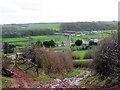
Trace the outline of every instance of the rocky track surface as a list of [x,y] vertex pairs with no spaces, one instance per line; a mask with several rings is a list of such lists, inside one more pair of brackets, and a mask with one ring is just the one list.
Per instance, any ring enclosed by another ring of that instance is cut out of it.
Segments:
[[[90,71],[80,71],[81,73],[73,76],[70,78],[58,79],[54,79],[54,82],[50,83],[45,82],[47,83],[43,83],[39,84],[40,85],[36,88],[71,88],[80,87],[79,85],[79,82],[78,81],[86,77],[90,74]],[[85,88],[83,87],[81,87],[81,88]]]
[[38,82],[36,81],[30,76],[25,72],[22,70],[18,68],[14,68],[12,66],[9,70],[13,72],[14,74],[10,88],[83,88],[85,87],[81,87],[78,82],[80,80],[86,77],[90,74],[90,71],[86,71],[80,70],[80,73],[69,78],[59,79],[55,79],[51,81]]

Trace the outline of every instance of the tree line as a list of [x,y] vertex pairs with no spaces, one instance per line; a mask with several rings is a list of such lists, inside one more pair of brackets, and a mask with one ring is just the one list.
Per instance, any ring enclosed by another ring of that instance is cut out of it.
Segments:
[[60,27],[60,30],[63,31],[78,31],[91,30],[108,30],[117,29],[117,24],[110,24],[98,22],[73,22],[69,23],[62,23]]
[[53,35],[54,34],[54,30],[48,29],[20,29],[15,27],[7,26],[3,26],[2,29],[2,37],[5,38],[16,38],[29,36],[33,36],[46,35]]

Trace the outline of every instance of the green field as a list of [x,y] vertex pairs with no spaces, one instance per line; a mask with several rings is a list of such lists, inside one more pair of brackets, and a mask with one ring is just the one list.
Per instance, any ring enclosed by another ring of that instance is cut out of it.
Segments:
[[81,58],[79,59],[83,59],[87,51],[88,53],[88,50],[87,50],[83,50],[79,51],[74,51],[72,52],[72,56],[75,56]]
[[54,34],[61,35],[65,33],[63,33],[56,33]]
[[24,38],[3,38],[2,41],[5,42],[11,42],[22,41],[26,41],[30,39]]
[[91,35],[87,35],[79,36],[79,37],[81,40],[84,39],[97,38],[102,38],[110,36],[110,34],[102,33],[100,34]]
[[[39,40],[43,41],[54,40],[56,42],[68,40],[66,39],[68,38],[62,35],[48,35],[46,36],[32,36],[29,38],[33,38],[31,39],[37,41],[35,40]],[[30,39],[26,37],[27,38],[5,38],[4,37],[3,42],[12,42],[25,41],[30,40]]]
[[113,33],[119,31],[117,30],[104,30],[101,32]]
[[63,46],[61,47],[56,47],[52,49],[69,49],[71,47],[69,46]]
[[31,41],[27,41],[29,42],[13,42],[9,44],[21,45],[27,45],[33,42]]
[[68,38],[62,35],[50,35],[48,36],[32,36],[31,38],[35,39],[33,40],[38,40],[45,41],[54,40],[56,42],[68,40],[66,39]]
[[34,36],[23,38],[4,38],[2,42],[8,42],[12,44],[19,45],[25,45],[23,46],[27,45],[31,45],[29,44],[34,43],[38,40],[43,41],[41,42],[45,41],[54,40],[56,42],[68,40],[66,39],[68,38],[62,35],[50,35],[48,36]]
[[[62,35],[49,35],[45,36],[33,36],[29,37],[33,39],[32,40],[36,40],[47,41],[45,40],[49,41],[47,40],[53,40],[57,42],[59,41],[63,41],[67,40],[67,37],[66,37]],[[30,40],[27,36],[26,38],[5,38],[4,37],[3,42],[12,42],[21,41],[25,41]]]
[[57,30],[57,32],[60,28],[60,24],[30,24],[28,27],[28,29],[50,29]]
[[80,40],[84,40],[85,39],[80,37],[82,36],[73,36],[72,39],[72,41]]

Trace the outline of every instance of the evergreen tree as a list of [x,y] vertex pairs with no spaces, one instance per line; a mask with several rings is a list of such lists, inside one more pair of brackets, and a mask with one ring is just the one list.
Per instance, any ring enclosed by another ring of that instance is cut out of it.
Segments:
[[13,53],[14,52],[14,48],[17,46],[13,45],[12,45],[6,42],[5,42],[3,46],[4,54]]
[[75,43],[76,46],[78,46],[82,45],[82,40],[77,40]]

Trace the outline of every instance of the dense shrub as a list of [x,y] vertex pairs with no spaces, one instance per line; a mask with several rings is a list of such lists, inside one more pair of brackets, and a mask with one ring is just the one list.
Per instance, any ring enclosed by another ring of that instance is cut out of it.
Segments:
[[74,51],[78,50],[78,48],[76,47],[70,47],[71,50]]
[[51,50],[42,48],[35,48],[35,54],[36,62],[38,66],[38,68],[42,68],[40,69],[44,70],[45,74],[46,74],[52,77],[56,77],[58,75],[63,75],[63,74],[71,72],[73,69],[73,63],[71,58],[68,54],[63,52],[62,53],[58,52],[60,53],[57,53]]
[[14,48],[17,46],[7,43],[6,41],[3,46],[3,50],[4,54],[13,53],[14,52]]
[[103,77],[114,76],[120,76],[120,49],[119,45],[120,47],[118,40],[118,36],[120,36],[120,32],[117,33],[119,34],[116,34],[109,38],[107,38],[101,41],[99,45],[94,49],[94,63],[93,61],[94,68],[97,74],[98,74]]
[[43,45],[48,48],[51,47],[55,47],[55,42],[52,40],[48,41],[44,41],[43,44]]
[[82,44],[82,40],[76,40],[75,43],[76,46],[80,46]]
[[[82,46],[73,46],[75,47],[71,46],[70,48],[72,51],[76,51],[79,50],[77,51],[83,50],[87,50],[92,48],[92,46],[84,44],[80,45]],[[94,47],[94,46],[93,45],[93,47]]]
[[96,45],[97,45],[97,43],[93,41],[90,41],[89,44],[89,46]]
[[39,47],[43,47],[43,43],[39,40],[34,44]]

